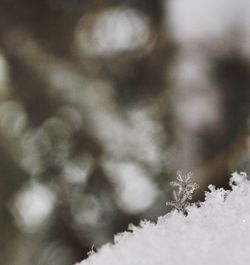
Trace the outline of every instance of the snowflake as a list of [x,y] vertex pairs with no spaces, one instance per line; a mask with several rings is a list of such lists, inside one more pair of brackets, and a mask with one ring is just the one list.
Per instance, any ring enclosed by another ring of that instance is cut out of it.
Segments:
[[187,215],[187,208],[190,204],[189,201],[190,199],[191,201],[193,192],[199,187],[197,183],[193,182],[192,178],[192,174],[190,171],[188,174],[184,175],[181,171],[177,171],[177,180],[169,183],[174,188],[175,188],[173,191],[174,201],[166,202],[166,206],[170,206]]

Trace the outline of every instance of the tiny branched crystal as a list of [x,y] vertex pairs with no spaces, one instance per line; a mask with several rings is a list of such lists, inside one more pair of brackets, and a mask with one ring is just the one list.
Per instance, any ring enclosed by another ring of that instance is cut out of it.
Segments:
[[169,182],[171,183],[169,184],[174,188],[173,192],[174,200],[166,203],[167,206],[170,206],[187,215],[187,208],[190,204],[190,200],[192,199],[192,195],[194,191],[198,188],[199,188],[198,184],[193,181],[192,178],[192,173],[190,172],[185,175],[180,171],[177,171],[177,177],[176,181]]

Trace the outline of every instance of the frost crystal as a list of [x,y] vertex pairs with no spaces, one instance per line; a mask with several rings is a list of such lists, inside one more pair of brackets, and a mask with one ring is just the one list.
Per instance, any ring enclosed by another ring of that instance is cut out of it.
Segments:
[[96,253],[95,250],[95,248],[94,244],[93,244],[90,251],[86,253],[88,254],[87,255],[88,257]]
[[170,185],[175,188],[173,191],[174,201],[166,202],[166,206],[170,206],[187,215],[187,208],[190,204],[189,201],[190,199],[191,201],[193,192],[199,187],[197,183],[193,182],[192,177],[192,173],[190,172],[186,175],[184,175],[181,171],[177,171],[177,180],[172,182],[170,182]]

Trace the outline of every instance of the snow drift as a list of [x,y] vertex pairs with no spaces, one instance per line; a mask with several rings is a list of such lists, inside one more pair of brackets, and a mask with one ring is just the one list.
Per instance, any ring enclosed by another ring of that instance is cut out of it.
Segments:
[[210,192],[206,192],[206,200],[199,205],[191,205],[188,209],[188,215],[186,216],[174,210],[162,217],[159,217],[157,223],[153,223],[148,221],[142,221],[140,227],[129,226],[129,230],[114,237],[114,244],[106,244],[95,253],[92,251],[89,257],[77,265],[190,265],[207,264],[212,265],[216,264],[223,265],[244,265],[249,264],[250,258],[250,181],[245,173],[233,173],[230,182],[233,191],[218,189],[211,185],[209,186]]

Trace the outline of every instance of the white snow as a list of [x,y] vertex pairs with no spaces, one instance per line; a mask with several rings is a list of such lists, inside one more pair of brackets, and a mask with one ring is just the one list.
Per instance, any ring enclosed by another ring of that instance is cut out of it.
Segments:
[[94,252],[85,260],[77,265],[188,265],[205,264],[213,265],[217,264],[222,265],[244,265],[249,264],[250,254],[250,182],[245,173],[234,173],[230,181],[232,187],[232,191],[227,191],[223,189],[217,189],[211,185],[209,187],[210,191],[206,195],[206,200],[198,207],[194,205],[190,206],[188,216],[185,216],[177,211],[173,211],[158,219],[157,224],[147,221],[142,221],[140,227],[129,226],[129,231],[127,231],[114,237],[114,244],[107,244],[102,247],[95,254]]

